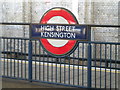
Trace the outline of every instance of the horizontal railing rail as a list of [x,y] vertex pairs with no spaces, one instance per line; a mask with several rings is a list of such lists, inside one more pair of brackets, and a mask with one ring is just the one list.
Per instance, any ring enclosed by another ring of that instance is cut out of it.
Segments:
[[[90,27],[120,27],[120,25],[103,25],[91,24],[77,24],[80,25],[86,25]],[[3,25],[31,25],[35,23],[22,23],[10,22],[1,22],[0,24]],[[39,24],[38,22],[37,24]]]

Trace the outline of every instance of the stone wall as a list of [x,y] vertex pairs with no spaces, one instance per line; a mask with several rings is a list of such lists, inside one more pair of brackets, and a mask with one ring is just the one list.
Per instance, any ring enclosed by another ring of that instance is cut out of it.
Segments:
[[[21,22],[30,23],[28,22],[35,23],[39,23],[40,20],[44,13],[48,10],[54,7],[63,7],[70,10],[70,11],[74,13],[79,22],[79,24],[94,24],[107,25],[105,24],[112,25],[118,25],[118,1],[120,0],[116,0],[114,1],[110,0],[103,2],[92,2],[92,0],[86,0],[86,2],[83,0],[82,1],[76,0],[57,0],[59,1],[53,0],[43,0],[45,1],[40,0],[36,0],[32,2],[30,1],[32,0],[26,0],[18,1],[20,2],[14,0],[14,2],[3,2],[1,3],[2,11],[2,22]],[[118,42],[118,27],[117,29],[113,28],[93,28],[92,31],[92,40],[97,41],[113,41]],[[26,26],[4,26],[2,30],[2,36],[17,37],[29,37],[29,28]],[[1,29],[0,31],[1,33]]]
[[[112,2],[113,1],[109,2],[101,2],[97,3],[99,2],[94,2],[93,5],[94,5],[93,12],[94,12],[93,15],[93,22],[94,24],[107,25],[118,25],[118,4],[117,0],[116,2]],[[118,42],[118,28],[94,28],[94,40],[97,41],[105,41],[114,42]]]
[[[23,6],[22,2],[16,2],[18,1],[14,2],[3,2],[2,5],[2,22],[23,22]],[[3,26],[2,29],[2,36],[7,37],[23,37],[23,32],[24,34],[23,30],[23,26],[11,26],[13,25],[9,26],[5,25],[7,26]]]

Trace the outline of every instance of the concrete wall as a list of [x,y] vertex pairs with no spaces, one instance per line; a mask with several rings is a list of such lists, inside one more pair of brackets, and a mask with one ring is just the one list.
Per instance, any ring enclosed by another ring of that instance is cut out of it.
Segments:
[[[93,23],[96,24],[104,25],[102,24],[107,25],[118,25],[118,4],[117,0],[116,2],[112,2],[112,1],[110,2],[101,2],[97,3],[99,2],[94,2],[93,5],[94,5],[93,12],[94,12],[93,15]],[[95,39],[93,40],[105,41],[114,42],[118,42],[118,28],[96,28],[98,29],[94,30]]]
[[[88,24],[113,25],[118,25],[118,1],[120,0],[108,0],[104,2],[99,2],[97,1],[93,2],[93,0],[80,0],[82,1],[76,0],[54,0],[33,0],[35,1],[29,0],[22,0],[20,1],[14,0],[11,2],[6,2],[6,1],[1,3],[2,11],[1,10],[0,12],[2,12],[2,22],[16,22],[35,23],[39,23],[41,18],[45,12],[54,7],[63,7],[71,11],[76,17],[80,25],[81,24]],[[92,41],[99,41],[114,42],[118,42],[120,37],[119,35],[118,28],[92,28]],[[9,26],[5,25],[7,26],[3,26],[2,31],[0,28],[0,32],[2,32],[2,36],[7,37],[29,37],[29,27],[27,26]],[[98,55],[99,55],[99,47],[97,51]],[[94,51],[93,53],[93,58],[94,56]],[[59,18],[58,21],[60,21]]]
[[[54,7],[63,7],[68,9],[74,13],[79,22],[79,24],[94,24],[107,25],[105,24],[112,25],[118,25],[118,1],[120,0],[116,0],[114,1],[110,0],[103,2],[94,2],[91,0],[86,0],[86,3],[84,0],[78,1],[80,0],[56,0],[35,0],[36,1],[28,0],[22,0],[20,1],[14,0],[11,2],[2,2],[2,22],[26,22],[39,23],[40,20],[43,14],[48,10]],[[92,35],[92,40],[99,41],[113,41],[118,42],[118,29],[112,28],[93,28]],[[19,37],[29,37],[28,27],[26,26],[6,26],[8,27],[3,27],[2,32],[2,36]]]

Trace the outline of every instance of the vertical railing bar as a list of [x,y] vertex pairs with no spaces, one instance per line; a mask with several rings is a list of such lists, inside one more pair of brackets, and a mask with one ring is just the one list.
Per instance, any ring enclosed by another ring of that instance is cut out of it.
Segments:
[[28,79],[31,83],[32,81],[32,41],[30,39],[29,41],[28,54],[28,61],[29,59],[28,66]]
[[[25,79],[26,77],[26,70],[27,72],[26,66],[27,62],[26,64],[26,55],[25,55],[24,54],[25,64]],[[24,53],[26,54],[26,44],[26,40],[24,40]]]
[[37,70],[36,59],[37,61],[36,56],[36,51],[37,47],[36,49],[37,45],[37,41],[35,39],[35,52],[34,50],[35,54],[35,81],[37,77],[37,76],[36,72],[37,74],[36,70],[37,72],[36,68]]
[[[88,66],[87,79],[87,84],[88,88],[91,88],[92,86],[92,76],[91,73],[92,75],[91,68],[92,60],[91,62],[92,54],[92,50],[91,43],[89,42],[88,45],[88,63],[87,68]],[[89,41],[90,41],[91,41],[91,26],[87,25],[88,37]]]
[[[14,54],[14,77],[16,77],[16,61],[15,63],[16,54]],[[14,51],[15,53],[15,48],[16,40],[14,38]]]
[[[115,68],[118,68],[117,67],[117,45],[115,45]],[[116,73],[117,75],[117,70],[115,69],[115,88],[117,88],[117,76]]]
[[[32,69],[32,79],[35,79],[35,45],[35,40],[31,40],[28,42],[32,42],[32,60],[34,63],[33,65],[32,63],[33,68]],[[31,62],[30,61],[30,63],[31,63]],[[34,60],[34,61],[33,61],[33,60]]]
[[56,63],[57,61],[56,66],[56,84],[57,82],[57,74],[58,76],[57,71],[57,65],[59,60],[60,59],[56,58]]
[[61,82],[62,74],[61,71],[62,73],[61,69],[62,71],[61,66],[61,61],[62,61],[60,57],[60,84]]
[[95,58],[94,56],[95,60],[95,89],[96,87],[96,44],[94,44],[95,46],[95,52],[94,50],[95,54]]
[[54,77],[53,74],[54,76],[53,72],[54,74],[53,67],[53,63],[54,59],[53,61],[54,58],[52,58],[52,62],[51,71],[51,80],[53,83],[53,78]]
[[69,66],[69,70],[68,77],[69,85],[71,80],[70,79],[71,74],[70,76],[70,55],[68,58],[69,64],[68,62]]
[[[4,72],[3,72],[5,76],[6,70],[5,71],[6,64],[5,66],[6,61],[5,63],[6,59],[5,61],[5,55],[6,54],[2,53],[4,54]],[[5,51],[7,50],[5,50],[6,44],[5,43],[5,39],[3,39],[3,52]]]
[[[10,53],[10,75],[12,78],[12,53]],[[12,39],[10,39],[10,52],[12,52]]]
[[[74,76],[75,73],[75,69],[74,71],[75,67],[74,69],[75,65],[75,60],[73,59],[73,84],[74,86],[75,77],[74,79],[75,74]],[[73,54],[73,58],[75,57],[74,52]]]
[[[4,66],[4,62],[3,64],[4,60],[3,57],[4,59],[3,54],[5,54],[1,52],[3,52],[3,47],[2,38],[0,36],[0,68],[2,71],[2,73],[0,73],[0,77],[4,74],[4,68],[3,70]],[[0,80],[1,80],[2,79],[0,79]],[[2,86],[2,85],[1,84],[1,86]]]
[[[29,42],[31,43],[32,41],[32,59],[31,59],[34,63],[33,65],[32,63],[33,68],[32,69],[32,79],[35,79],[35,54],[34,50],[35,52],[35,40],[30,40]],[[30,45],[31,47],[31,44]],[[30,63],[31,63],[31,62],[30,61]],[[34,60],[34,61],[33,61],[33,60]]]
[[47,81],[49,81],[49,56],[47,54]]
[[105,90],[106,88],[106,66],[107,68],[106,64],[107,62],[106,63],[107,55],[106,57],[107,53],[107,50],[106,52],[107,48],[107,45],[105,43]]
[[28,79],[31,83],[32,81],[32,77],[33,79],[32,74],[33,76],[32,72],[33,68],[32,70],[32,52],[33,54],[32,50],[33,48],[31,47],[33,47],[31,38],[32,34],[31,36],[32,26],[32,24],[30,22],[29,29],[29,34],[30,32],[29,37],[30,38],[28,44],[29,45],[28,48]]
[[8,75],[8,64],[9,66],[8,61],[8,37],[7,40],[7,77]]
[[18,56],[19,50],[19,39],[16,40],[18,40],[17,43],[18,43],[17,47],[18,45],[17,50],[18,48],[17,53],[18,51],[17,56],[17,60],[18,58],[17,65],[18,68],[17,69],[18,74],[17,72],[17,76],[19,79],[19,60]]
[[[28,63],[29,61],[29,55],[27,56],[26,54],[26,63],[25,61],[26,69],[27,70],[26,73],[26,78],[28,75],[27,76],[28,73],[27,67],[28,67],[27,61]],[[29,40],[26,40],[25,45],[26,43],[25,47],[26,45],[26,50],[25,48],[26,52],[25,50],[26,53],[27,54],[29,50],[28,49],[29,46],[28,45]]]
[[85,81],[84,76],[84,49],[85,51],[84,45],[86,44],[82,43],[82,78],[81,76],[82,80],[82,86],[84,86],[84,79]]
[[66,84],[66,58],[64,58],[64,84]]
[[41,53],[41,44],[39,42],[39,80],[41,80],[41,55],[40,57]]
[[[9,53],[8,52],[7,59],[7,65],[8,63],[7,68],[8,72],[7,70],[8,74],[7,76],[11,75],[10,74],[9,72],[10,72],[9,66],[10,64],[9,58],[11,57],[8,57]],[[9,51],[9,47],[8,49],[9,45],[9,40],[11,39],[7,39],[7,51]]]
[[80,76],[79,72],[79,68],[80,64],[79,66],[80,61],[79,57],[80,59],[79,53],[80,55],[79,50],[79,43],[78,46],[78,69],[77,67],[78,71],[78,75],[77,73],[78,77],[78,80],[77,81],[79,86],[79,74]]
[[88,67],[87,65],[88,69],[87,75],[87,79],[88,85],[87,83],[88,86],[86,87],[91,88],[92,86],[92,78],[91,65],[92,52],[92,47],[90,41],[88,44]]
[[102,52],[101,48],[102,50],[102,45],[100,43],[100,89],[101,87],[101,79],[102,79],[101,75],[101,71],[102,59]]
[[21,38],[21,59],[20,57],[21,61],[21,78],[23,78],[23,57],[22,52],[23,54],[23,49],[22,45],[24,44],[22,44],[23,42]]
[[43,73],[42,71],[43,75],[43,82],[44,80],[44,75],[45,77],[44,73],[45,69],[44,66],[44,62],[45,56],[44,58],[45,52],[43,49]]
[[112,86],[111,81],[112,83],[111,78],[112,78],[111,75],[112,77],[111,72],[111,67],[112,61],[111,63],[112,57],[112,52],[111,54],[112,50],[112,47],[110,43],[110,90],[111,90],[111,86],[112,88],[111,84]]

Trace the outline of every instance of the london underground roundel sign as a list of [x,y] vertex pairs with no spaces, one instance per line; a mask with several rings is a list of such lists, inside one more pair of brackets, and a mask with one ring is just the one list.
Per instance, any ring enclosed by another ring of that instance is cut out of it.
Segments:
[[[40,41],[45,50],[47,50],[50,54],[60,56],[64,56],[75,50],[77,42],[77,40],[62,40],[50,39],[46,39],[40,38]],[[40,21],[40,24],[47,24],[49,21],[51,19],[58,16],[64,18],[68,23],[69,24],[78,24],[78,22],[74,15],[68,10],[63,8],[53,8],[51,9],[44,14]],[[56,23],[55,21],[54,23]]]

